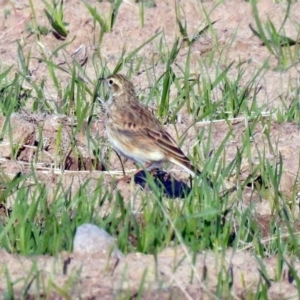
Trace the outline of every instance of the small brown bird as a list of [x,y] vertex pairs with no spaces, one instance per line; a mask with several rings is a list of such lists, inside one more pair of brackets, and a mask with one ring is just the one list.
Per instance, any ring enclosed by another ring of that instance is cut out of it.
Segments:
[[142,165],[149,170],[158,167],[163,163],[169,161],[181,167],[194,177],[197,174],[202,174],[191,163],[189,159],[184,154],[170,135],[166,131],[157,119],[144,105],[140,103],[137,96],[132,83],[124,76],[120,74],[115,74],[104,79],[110,90],[110,97],[106,105],[106,131],[113,148],[120,154]]

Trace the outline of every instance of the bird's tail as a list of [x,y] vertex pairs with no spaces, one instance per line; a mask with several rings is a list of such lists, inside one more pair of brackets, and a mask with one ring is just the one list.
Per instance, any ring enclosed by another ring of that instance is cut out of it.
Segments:
[[[170,162],[174,163],[174,164],[179,166],[189,173],[190,175],[194,177],[202,174],[202,172],[193,166],[190,161],[186,156],[184,159],[182,157],[180,160],[176,159],[176,161],[174,158],[170,158]],[[206,178],[207,183],[211,186],[209,187],[213,187],[213,185],[212,181],[208,178]]]

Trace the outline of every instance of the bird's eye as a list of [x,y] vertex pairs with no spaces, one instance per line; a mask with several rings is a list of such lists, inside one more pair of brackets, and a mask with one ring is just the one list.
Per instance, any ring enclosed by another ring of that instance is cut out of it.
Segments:
[[113,84],[113,80],[111,79],[107,82],[111,85]]

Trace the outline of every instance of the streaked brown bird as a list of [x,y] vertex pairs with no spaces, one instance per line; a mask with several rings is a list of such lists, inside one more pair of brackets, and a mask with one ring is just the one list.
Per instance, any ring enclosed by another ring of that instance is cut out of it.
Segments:
[[139,101],[133,85],[124,75],[116,74],[103,79],[110,89],[110,97],[106,105],[106,121],[105,121],[107,136],[114,149],[120,154],[130,159],[139,164],[143,165],[145,169],[150,170],[160,166],[165,162],[169,161],[181,167],[191,175],[200,174],[202,173],[194,167],[170,135],[166,131],[155,116]]

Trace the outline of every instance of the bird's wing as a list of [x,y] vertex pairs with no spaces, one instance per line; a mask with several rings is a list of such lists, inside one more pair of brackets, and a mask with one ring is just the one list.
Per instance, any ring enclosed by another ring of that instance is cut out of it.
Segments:
[[170,151],[176,153],[176,149],[179,149],[181,151],[176,143],[169,134],[168,134],[160,123],[152,113],[146,107],[139,103],[133,103],[122,108],[122,113],[114,114],[116,115],[112,119],[114,126],[119,132],[123,132],[130,136],[136,137],[138,136],[142,136],[146,139],[150,140],[156,144],[161,148],[166,150],[168,152]]
[[124,144],[128,145],[131,144],[141,149],[146,149],[148,150],[152,148],[154,151],[159,149],[165,156],[168,160],[180,166],[189,171],[193,174],[198,172],[190,162],[190,161],[185,155],[174,140],[150,111],[140,103],[134,103],[122,108],[122,114],[116,114],[114,118],[112,118],[114,129],[119,133],[118,136],[120,140],[123,136]]
[[161,150],[164,151],[169,161],[185,169],[193,176],[196,174],[200,174],[201,172],[194,167],[191,163],[188,157],[185,156],[185,155],[170,135],[161,127],[161,130],[157,131],[150,128],[145,128],[144,130],[151,140],[155,141],[155,144],[160,147]]

